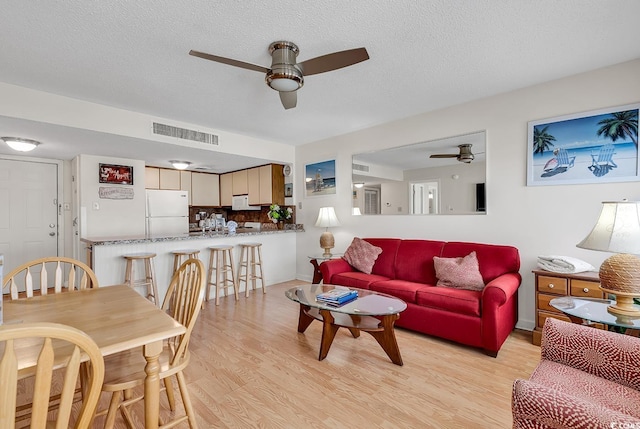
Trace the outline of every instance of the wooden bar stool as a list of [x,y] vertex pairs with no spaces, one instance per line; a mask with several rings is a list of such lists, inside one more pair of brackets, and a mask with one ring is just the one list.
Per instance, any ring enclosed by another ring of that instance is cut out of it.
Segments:
[[215,289],[215,304],[219,306],[219,291],[221,288],[224,292],[224,296],[227,296],[227,289],[230,283],[233,286],[235,299],[239,301],[238,288],[238,283],[235,276],[235,268],[232,250],[234,246],[228,245],[209,246],[210,256],[207,278],[206,293],[205,297],[208,302],[209,299],[211,286],[213,285]]
[[197,259],[200,252],[200,250],[196,249],[185,249],[181,250],[175,250],[171,252],[174,256],[174,261],[173,265],[172,276],[176,272],[183,262],[190,258]]
[[[136,253],[123,255],[126,260],[125,278],[124,283],[135,289],[135,287],[140,286],[146,287],[146,292],[144,296],[158,306],[161,304],[159,298],[155,275],[153,260],[156,257],[156,253]],[[145,276],[144,278],[136,279],[134,275],[134,263],[137,261],[143,261]]]
[[[266,293],[265,283],[263,273],[261,250],[262,243],[252,242],[238,244],[241,250],[240,257],[240,262],[238,272],[238,287],[244,280],[245,286],[245,296],[249,297],[249,280],[251,281],[252,289],[257,290],[256,280],[260,280],[263,293]],[[259,269],[259,274],[257,273]]]

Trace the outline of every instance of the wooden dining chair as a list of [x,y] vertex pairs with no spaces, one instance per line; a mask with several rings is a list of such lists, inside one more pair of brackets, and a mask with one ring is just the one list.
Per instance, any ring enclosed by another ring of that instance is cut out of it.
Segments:
[[[47,427],[68,428],[73,415],[72,408],[77,381],[80,374],[81,363],[87,359],[88,376],[81,407],[72,427],[84,429],[90,427],[99,397],[104,375],[104,362],[99,348],[91,338],[81,331],[69,326],[52,323],[31,323],[27,324],[4,325],[0,327],[0,350],[3,350],[0,359],[0,429],[14,429],[16,422],[16,407],[18,391],[18,382],[25,377],[34,377],[34,385],[31,412],[29,417],[32,428],[43,428]],[[64,374],[58,406],[54,422],[47,422],[52,386],[58,382],[54,375],[63,368]],[[26,353],[33,346],[34,354]],[[25,356],[34,356],[24,363]]]
[[33,260],[19,266],[7,274],[3,281],[2,289],[8,288],[11,299],[17,299],[21,297],[31,298],[36,294],[45,295],[50,292],[57,293],[65,291],[72,291],[98,287],[98,280],[92,269],[81,261],[66,257],[54,256],[56,257],[46,257]]
[[[197,427],[183,372],[189,362],[190,357],[188,347],[189,340],[204,298],[205,278],[204,266],[200,260],[191,258],[182,264],[173,276],[162,307],[166,311],[177,321],[187,328],[183,335],[169,339],[165,344],[159,359],[160,371],[159,378],[164,381],[170,409],[175,411],[175,402],[170,377],[176,376],[186,415],[178,417],[170,422],[165,422],[163,427],[172,427],[187,420],[191,428]],[[146,362],[140,350],[136,349],[105,357],[105,379],[101,391],[112,393],[109,409],[96,414],[97,416],[106,414],[105,429],[114,427],[117,409],[120,409],[124,419],[129,427],[135,427],[128,407],[134,403],[142,400],[143,396],[131,397],[132,389],[144,384]]]

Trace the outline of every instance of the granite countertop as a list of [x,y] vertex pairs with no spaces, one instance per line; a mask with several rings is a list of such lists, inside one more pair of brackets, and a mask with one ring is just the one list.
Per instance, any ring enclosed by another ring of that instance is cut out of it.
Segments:
[[163,235],[156,236],[144,235],[114,237],[99,237],[81,238],[81,241],[93,245],[111,245],[124,244],[147,243],[171,241],[194,240],[216,238],[263,235],[268,234],[276,234],[304,232],[302,225],[295,225],[295,228],[280,230],[272,230],[244,228],[237,228],[235,234],[230,234],[227,232],[207,232],[203,234],[201,231],[169,236]]

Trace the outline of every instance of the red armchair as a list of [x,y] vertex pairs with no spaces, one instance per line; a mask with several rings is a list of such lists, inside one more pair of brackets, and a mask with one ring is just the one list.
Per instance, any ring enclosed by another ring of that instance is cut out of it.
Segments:
[[598,428],[607,429],[640,428],[640,339],[616,333],[548,318],[543,329],[541,349],[541,361],[528,380],[516,380],[513,385],[512,400],[513,429],[544,428],[554,429],[567,428]]

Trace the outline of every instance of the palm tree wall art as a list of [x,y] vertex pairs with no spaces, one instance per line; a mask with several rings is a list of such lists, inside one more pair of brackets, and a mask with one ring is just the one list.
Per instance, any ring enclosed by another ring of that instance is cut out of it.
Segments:
[[527,186],[640,181],[640,161],[638,147],[638,114],[640,106],[636,104],[545,119],[529,122],[527,161]]

